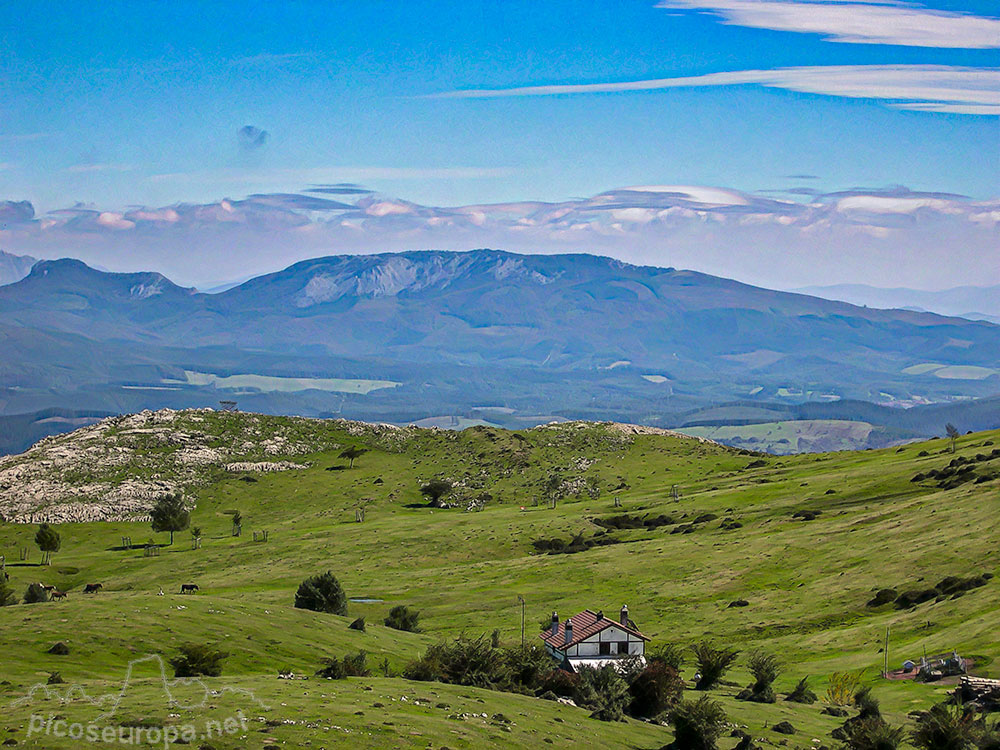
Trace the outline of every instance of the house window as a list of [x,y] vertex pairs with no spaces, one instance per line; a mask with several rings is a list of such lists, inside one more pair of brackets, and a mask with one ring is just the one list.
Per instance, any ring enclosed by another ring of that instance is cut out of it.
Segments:
[[628,642],[618,642],[618,654],[628,654]]
[[599,655],[611,655],[611,642],[599,642]]

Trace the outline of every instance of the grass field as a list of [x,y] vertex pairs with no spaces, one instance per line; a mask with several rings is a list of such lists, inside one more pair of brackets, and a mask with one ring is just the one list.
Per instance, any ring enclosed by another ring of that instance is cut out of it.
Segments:
[[786,420],[742,425],[698,426],[679,428],[682,433],[706,438],[737,447],[777,454],[785,454],[801,452],[814,452],[818,448],[826,450],[852,450],[865,446],[874,426],[868,422],[849,420]]
[[[779,654],[785,667],[775,686],[782,693],[807,674],[820,695],[831,672],[861,669],[892,722],[913,724],[906,714],[942,700],[949,686],[879,680],[886,627],[891,629],[889,663],[954,649],[977,658],[977,672],[1000,678],[1000,583],[995,579],[963,596],[904,609],[865,607],[874,590],[924,588],[948,576],[998,572],[1000,481],[968,482],[950,490],[911,478],[952,460],[944,439],[879,451],[763,457],[688,438],[573,423],[515,433],[482,426],[463,431],[403,430],[399,438],[327,421],[316,425],[337,447],[297,459],[311,468],[253,476],[205,471],[188,492],[198,501],[191,522],[203,530],[203,548],[194,550],[185,531],[155,557],[119,548],[122,535],[141,543],[154,536],[145,522],[61,524],[62,546],[49,567],[38,566],[32,526],[0,524],[0,550],[17,593],[38,579],[69,592],[66,601],[0,608],[2,664],[0,737],[12,736],[23,747],[78,747],[50,736],[27,736],[32,712],[88,722],[97,710],[83,699],[61,704],[55,696],[9,707],[52,670],[94,695],[119,689],[129,661],[153,653],[170,657],[184,640],[210,641],[231,653],[222,677],[204,680],[214,690],[236,687],[254,692],[267,711],[236,693],[220,692],[200,709],[170,708],[157,675],[144,673],[134,681],[114,722],[186,723],[243,710],[250,728],[209,741],[216,748],[279,746],[348,747],[564,747],[583,741],[613,747],[659,748],[671,740],[669,728],[633,720],[609,725],[587,717],[587,711],[533,698],[384,676],[339,681],[277,679],[279,669],[312,675],[322,658],[366,649],[373,669],[386,658],[391,675],[437,639],[499,631],[507,644],[520,641],[520,595],[525,598],[527,638],[554,609],[565,617],[587,608],[616,611],[623,603],[652,642],[688,645],[705,637],[749,651],[757,647]],[[797,728],[789,747],[833,746],[829,732],[843,720],[821,714],[822,703],[757,705],[734,699],[749,680],[742,657],[717,694],[733,721],[776,743],[785,738],[767,728],[786,718]],[[703,513],[717,516],[687,534],[670,534],[671,527],[613,532],[621,542],[572,555],[536,555],[531,540],[599,532],[592,518],[621,513],[668,513],[687,523]],[[302,578],[327,569],[337,574],[349,597],[383,600],[350,605],[348,618],[296,610],[290,605]],[[418,486],[435,475],[452,479],[470,496],[489,491],[493,499],[482,512],[422,507]],[[422,634],[399,633],[380,624],[388,609],[401,602],[420,610]],[[200,426],[225,442],[240,439],[244,414],[216,414]],[[957,456],[989,454],[999,431],[960,437]],[[330,470],[344,444],[369,447],[352,469]],[[233,509],[244,516],[243,537],[230,535]],[[363,614],[370,625],[366,634],[350,630],[346,623]],[[975,464],[983,476],[1000,469],[997,458]],[[543,500],[556,485],[564,495],[552,510]],[[64,657],[45,653],[59,639],[71,647]],[[799,509],[821,511],[812,522],[792,518]],[[202,589],[195,595],[178,594],[180,584],[194,582]],[[82,595],[84,583],[103,583],[97,595]],[[724,518],[737,519],[743,528],[720,530]],[[33,548],[28,563],[17,563],[21,547]],[[271,540],[255,544],[251,532],[265,530]],[[366,508],[366,521],[354,522],[359,506]]]

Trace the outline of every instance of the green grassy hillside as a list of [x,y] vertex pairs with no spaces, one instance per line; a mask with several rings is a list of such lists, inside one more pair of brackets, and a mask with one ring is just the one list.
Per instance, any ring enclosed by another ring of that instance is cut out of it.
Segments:
[[[391,674],[439,639],[499,631],[507,644],[520,641],[520,594],[526,601],[526,637],[535,639],[540,621],[556,609],[564,618],[585,608],[615,611],[624,603],[653,644],[689,644],[707,637],[747,652],[759,647],[780,655],[785,668],[775,687],[782,693],[808,674],[819,694],[833,671],[864,670],[889,719],[904,724],[908,712],[941,701],[949,686],[880,680],[882,640],[891,628],[889,663],[954,649],[976,657],[977,673],[1000,678],[1000,581],[908,609],[865,606],[879,588],[926,589],[946,577],[999,572],[1000,431],[962,436],[954,457],[944,439],[878,451],[767,457],[661,431],[577,422],[514,433],[483,426],[455,432],[198,411],[172,416],[169,428],[188,437],[186,444],[151,438],[143,420],[114,424],[84,454],[91,471],[81,479],[79,462],[36,468],[51,490],[38,503],[65,507],[67,488],[78,480],[107,493],[135,478],[181,487],[196,504],[191,523],[203,529],[203,548],[192,549],[187,531],[153,558],[121,547],[121,539],[168,541],[139,520],[58,524],[63,542],[50,567],[39,566],[33,525],[0,524],[0,547],[16,592],[39,580],[69,592],[65,601],[0,608],[3,639],[2,700],[15,700],[52,670],[98,693],[117,689],[130,659],[156,652],[170,657],[183,640],[216,642],[231,653],[223,676],[205,682],[251,689],[271,707],[248,709],[255,719],[247,733],[212,740],[214,747],[300,746],[308,737],[315,747],[509,747],[591,740],[610,746],[659,747],[672,739],[668,728],[633,721],[605,725],[578,709],[532,698],[380,676],[342,682],[277,680],[279,668],[312,675],[322,658],[366,649],[371,667],[386,659]],[[785,718],[797,728],[791,747],[813,746],[843,720],[820,714],[822,703],[758,705],[734,700],[748,680],[743,657],[717,693],[732,720],[775,742],[784,738],[766,728]],[[303,577],[331,569],[350,597],[380,601],[350,603],[347,619],[292,609],[293,592]],[[60,705],[54,697],[0,713],[0,738],[9,732],[25,747],[73,747],[26,735],[32,709],[75,717],[95,710],[83,701]],[[179,721],[211,711],[169,711],[156,677],[145,674],[134,683],[126,718]],[[11,474],[82,444],[70,434],[0,464],[0,507],[16,488]],[[573,554],[538,554],[533,540],[609,535],[617,542]],[[594,521],[622,514],[670,515],[674,523],[657,529],[606,530]],[[434,476],[456,482],[456,508],[427,508],[417,489]],[[379,624],[390,607],[401,602],[420,610],[422,634],[398,633]],[[286,461],[305,468],[269,472],[232,470],[235,456],[244,463]],[[193,442],[217,451],[196,465],[177,458]],[[927,478],[957,457],[970,459],[965,472]],[[351,467],[338,455],[349,444],[369,448]],[[347,629],[348,621],[363,614],[370,625],[366,634]],[[233,510],[244,516],[243,537],[230,535]],[[71,646],[65,657],[44,653],[59,639]],[[182,583],[198,583],[198,595],[179,595]],[[84,583],[103,583],[97,595],[83,595]],[[465,510],[473,499],[488,500],[478,513]],[[100,455],[101,445],[114,446],[115,462]],[[792,516],[803,510],[820,512],[812,521]],[[253,532],[266,530],[269,542],[253,542]],[[19,548],[31,548],[28,562],[19,562]]]

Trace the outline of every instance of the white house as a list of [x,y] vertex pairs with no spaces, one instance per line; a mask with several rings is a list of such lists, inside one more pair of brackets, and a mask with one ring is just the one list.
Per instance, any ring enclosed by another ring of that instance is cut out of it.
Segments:
[[565,668],[575,672],[582,667],[600,668],[608,664],[614,664],[623,658],[633,656],[644,660],[644,645],[649,639],[640,632],[633,621],[629,619],[627,606],[623,606],[617,621],[606,617],[599,611],[585,610],[561,623],[557,614],[553,613],[551,626],[540,634],[549,653],[561,662]]

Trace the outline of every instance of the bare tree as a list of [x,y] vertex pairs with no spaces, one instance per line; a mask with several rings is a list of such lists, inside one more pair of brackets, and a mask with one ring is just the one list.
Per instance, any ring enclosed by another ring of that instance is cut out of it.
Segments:
[[951,452],[954,453],[955,451],[955,445],[956,441],[960,434],[957,428],[951,423],[947,423],[945,427],[947,436],[951,441]]

